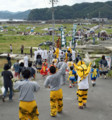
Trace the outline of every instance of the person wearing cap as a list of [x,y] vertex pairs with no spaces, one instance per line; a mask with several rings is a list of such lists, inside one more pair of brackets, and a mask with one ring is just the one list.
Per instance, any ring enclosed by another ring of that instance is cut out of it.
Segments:
[[86,63],[85,65],[84,61],[79,61],[77,65],[74,63],[74,66],[77,72],[78,76],[78,92],[77,90],[78,99],[79,109],[84,109],[82,108],[86,107],[87,99],[88,96],[87,95],[89,87],[88,78],[89,72],[90,74],[91,66],[91,62],[87,68]]
[[7,94],[8,90],[8,87],[10,91],[9,96],[9,100],[12,100],[13,92],[12,84],[13,86],[12,80],[13,76],[11,71],[9,71],[10,66],[7,64],[4,65],[4,70],[1,74],[3,77],[4,82],[4,86],[5,90],[3,94],[2,101],[5,102],[5,98]]

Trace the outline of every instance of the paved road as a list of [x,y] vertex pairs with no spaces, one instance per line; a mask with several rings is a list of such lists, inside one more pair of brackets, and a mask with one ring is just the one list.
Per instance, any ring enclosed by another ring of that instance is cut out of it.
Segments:
[[[100,79],[100,77],[97,81],[97,83],[96,87],[93,88],[90,82],[90,87],[89,91],[87,107],[83,110],[79,110],[78,108],[78,104],[76,94],[76,87],[74,88],[69,88],[68,85],[69,84],[62,86],[63,90],[64,100],[64,107],[63,112],[62,114],[58,114],[56,118],[54,118],[50,117],[49,112],[50,114],[49,97],[49,89],[45,89],[43,86],[44,78],[43,80],[40,76],[37,78],[42,80],[38,80],[39,85],[40,83],[41,88],[39,92],[35,94],[40,114],[39,119],[42,120],[112,120],[112,94],[111,96],[112,90],[112,80],[110,79]],[[18,120],[18,103],[19,105],[18,98],[18,94],[17,92],[14,96],[14,98],[13,102],[9,102],[8,99],[4,104],[1,100],[0,103],[0,120]]]

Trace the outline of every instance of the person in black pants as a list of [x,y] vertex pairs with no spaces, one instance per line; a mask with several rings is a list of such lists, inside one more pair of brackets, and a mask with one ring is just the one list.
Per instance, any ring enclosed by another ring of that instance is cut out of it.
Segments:
[[25,53],[24,52],[24,45],[21,45],[21,54]]
[[13,92],[13,88],[12,87],[13,85],[12,80],[13,76],[11,71],[8,71],[9,67],[9,65],[7,64],[4,65],[4,70],[1,74],[3,77],[4,82],[4,86],[5,90],[3,94],[2,101],[5,102],[5,98],[8,91],[8,87],[10,91],[9,96],[9,100],[12,100]]
[[11,58],[9,54],[8,53],[7,59],[9,67],[11,68]]
[[31,59],[33,54],[32,46],[30,49],[30,53]]

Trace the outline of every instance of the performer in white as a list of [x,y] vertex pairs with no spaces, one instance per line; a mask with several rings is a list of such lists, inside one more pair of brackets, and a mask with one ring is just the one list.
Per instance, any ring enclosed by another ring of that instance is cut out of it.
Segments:
[[52,63],[53,57],[53,51],[50,51],[50,65]]
[[37,54],[37,50],[35,48],[34,55],[34,61],[36,61]]
[[40,54],[43,60],[44,58],[44,50],[42,50],[41,49]]
[[42,57],[42,54],[43,50],[41,49],[40,48],[39,52]]
[[46,48],[44,51],[44,58],[42,59],[48,59],[48,56]]
[[72,61],[76,60],[75,59],[75,53],[76,53],[73,49],[72,52]]
[[28,57],[25,53],[24,62],[24,67],[28,67]]

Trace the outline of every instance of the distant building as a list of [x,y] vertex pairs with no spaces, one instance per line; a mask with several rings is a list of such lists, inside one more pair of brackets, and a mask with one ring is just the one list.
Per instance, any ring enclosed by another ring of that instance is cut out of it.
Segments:
[[93,18],[92,17],[91,22],[106,22],[104,23],[108,22],[108,18]]

